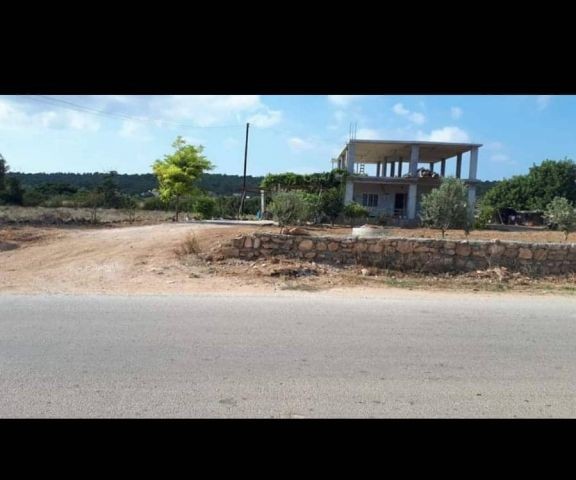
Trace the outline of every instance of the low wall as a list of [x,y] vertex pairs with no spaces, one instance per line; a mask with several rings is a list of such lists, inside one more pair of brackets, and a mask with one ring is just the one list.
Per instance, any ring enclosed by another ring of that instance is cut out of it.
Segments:
[[232,244],[221,249],[221,254],[226,257],[235,257],[243,259],[252,259],[262,257],[283,256],[289,258],[302,258],[310,261],[349,265],[353,264],[399,270],[425,272],[454,272],[480,270],[499,266],[529,274],[556,274],[576,272],[576,244],[529,243],[506,241],[464,241],[386,237],[370,238],[323,236],[296,236],[261,233],[240,236],[232,240]]

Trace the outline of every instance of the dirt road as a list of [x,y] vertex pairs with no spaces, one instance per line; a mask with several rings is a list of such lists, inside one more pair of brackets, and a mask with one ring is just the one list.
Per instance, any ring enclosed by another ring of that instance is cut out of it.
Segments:
[[211,291],[215,289],[223,291],[242,284],[239,280],[215,278],[190,278],[190,269],[185,267],[173,251],[189,233],[195,233],[202,248],[208,248],[225,237],[247,230],[253,231],[254,227],[221,226],[197,224],[161,224],[159,225],[96,229],[23,229],[18,237],[18,231],[12,233],[16,241],[3,243],[20,247],[0,252],[0,292],[13,293],[173,293],[189,291]]

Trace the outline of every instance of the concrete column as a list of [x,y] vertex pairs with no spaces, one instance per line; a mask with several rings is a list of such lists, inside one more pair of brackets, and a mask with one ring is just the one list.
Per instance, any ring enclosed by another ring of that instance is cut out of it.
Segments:
[[353,201],[353,192],[354,188],[353,187],[353,183],[351,180],[347,180],[345,190],[344,204],[346,205],[352,203]]
[[402,177],[402,173],[403,159],[402,157],[399,157],[398,168],[398,177]]
[[379,177],[380,177],[381,163],[382,162],[377,162],[376,171],[376,176]]
[[444,177],[445,175],[446,159],[442,159],[441,164],[441,176]]
[[476,199],[476,185],[468,185],[468,213],[470,220],[474,220],[474,215]]
[[265,192],[264,190],[260,190],[261,202],[260,210],[262,219],[264,218],[265,208]]
[[469,177],[468,175],[469,180],[476,180],[477,176],[477,172],[478,152],[478,147],[474,147],[470,152],[470,154]]
[[434,169],[434,162],[430,162],[429,165],[430,172],[431,170],[433,173]]
[[387,168],[388,164],[387,159],[386,157],[382,165],[382,177],[386,177],[387,175]]
[[408,219],[412,220],[416,218],[416,212],[417,190],[417,183],[411,183],[408,190],[407,207],[407,211]]
[[411,149],[410,164],[410,169],[409,171],[411,176],[415,177],[417,175],[419,156],[419,146],[417,145],[412,145]]
[[458,154],[457,156],[456,171],[456,178],[461,178],[461,170],[462,158],[462,154]]
[[355,145],[352,141],[348,143],[347,154],[347,170],[350,174],[354,174],[355,156]]
[[395,162],[393,162],[395,161],[391,162],[390,173],[390,177],[394,177],[395,175]]

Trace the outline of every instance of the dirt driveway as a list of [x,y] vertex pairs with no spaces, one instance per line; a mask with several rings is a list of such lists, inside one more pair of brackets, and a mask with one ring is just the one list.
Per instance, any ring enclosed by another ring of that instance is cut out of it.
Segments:
[[193,224],[161,224],[120,228],[88,229],[57,229],[24,227],[5,231],[0,239],[6,248],[0,254],[0,292],[23,293],[175,293],[185,291],[198,291],[225,290],[234,286],[230,279],[210,278],[191,278],[188,270],[173,252],[189,233],[195,233],[202,248],[208,248],[223,239],[244,231],[253,231],[255,227]]

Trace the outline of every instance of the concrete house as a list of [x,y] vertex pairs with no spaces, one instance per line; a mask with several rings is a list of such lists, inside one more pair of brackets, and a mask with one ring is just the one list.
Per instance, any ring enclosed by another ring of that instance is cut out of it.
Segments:
[[[372,216],[387,216],[409,223],[417,219],[422,195],[428,193],[433,189],[439,187],[442,176],[453,176],[463,179],[468,186],[470,211],[472,215],[476,197],[477,171],[479,144],[412,141],[364,140],[351,139],[337,158],[332,160],[334,168],[341,168],[349,172],[345,193],[345,204],[356,202],[366,207]],[[468,166],[467,175],[463,176],[462,165],[463,157]]]

